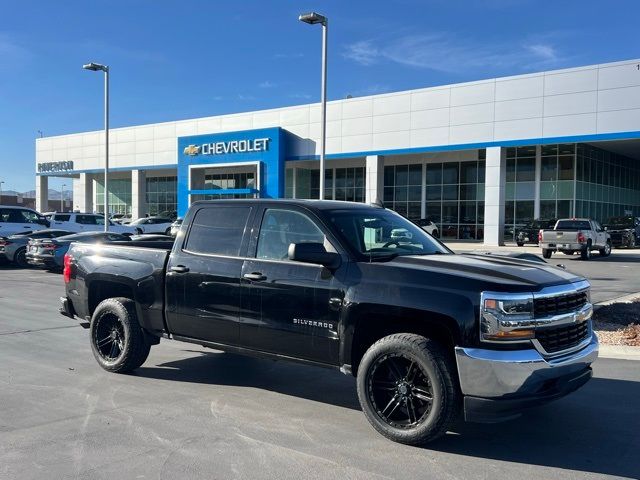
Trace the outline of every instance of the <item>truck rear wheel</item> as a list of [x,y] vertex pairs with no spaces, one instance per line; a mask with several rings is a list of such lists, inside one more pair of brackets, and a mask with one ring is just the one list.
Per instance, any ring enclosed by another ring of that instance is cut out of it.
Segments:
[[378,432],[393,441],[414,445],[423,444],[433,440],[444,434],[460,412],[460,396],[455,365],[442,346],[436,342],[416,334],[401,333],[384,337],[369,348],[363,357],[357,372],[357,388],[360,404],[367,419]]
[[549,249],[543,249],[542,252],[543,257],[546,259],[547,259],[551,258],[552,254],[552,251]]
[[90,333],[91,345],[94,356],[102,368],[108,371],[116,373],[125,373],[140,367],[148,357],[150,349],[150,345],[146,340],[138,321],[134,302],[127,298],[112,298],[102,301],[94,311],[90,325]]
[[591,249],[592,243],[591,245],[591,240],[589,240],[585,248],[582,249],[580,253],[581,255],[581,259],[584,260],[589,260],[591,257]]

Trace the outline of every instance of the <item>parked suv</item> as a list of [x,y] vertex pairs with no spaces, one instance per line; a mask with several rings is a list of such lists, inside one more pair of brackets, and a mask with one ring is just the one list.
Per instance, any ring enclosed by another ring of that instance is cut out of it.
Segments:
[[[51,228],[61,229],[76,233],[100,231],[104,229],[104,217],[102,214],[84,213],[72,212],[74,213],[55,213],[51,218]],[[111,221],[109,222],[109,232],[134,235],[143,233],[142,228],[131,227],[123,225],[119,225]]]
[[614,217],[610,218],[604,223],[604,227],[610,235],[612,244],[615,247],[620,247],[624,246],[628,248],[635,248],[640,237],[640,217],[626,216],[621,217]]
[[49,221],[42,215],[34,210],[28,208],[13,206],[0,206],[0,236],[6,237],[20,233],[28,233],[33,231],[42,230],[49,227]]

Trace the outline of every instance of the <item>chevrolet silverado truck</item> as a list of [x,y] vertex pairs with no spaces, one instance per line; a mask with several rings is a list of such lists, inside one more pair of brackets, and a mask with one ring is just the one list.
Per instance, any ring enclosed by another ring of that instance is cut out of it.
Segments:
[[570,256],[579,251],[582,260],[590,260],[592,250],[598,250],[600,256],[606,257],[611,254],[612,247],[611,238],[609,234],[597,221],[589,219],[559,219],[552,230],[541,230],[540,235],[540,243],[542,250],[543,258],[550,259],[553,252],[561,252]]
[[[355,376],[359,400],[367,420],[382,435],[405,444],[421,444],[439,437],[462,414],[467,421],[494,422],[517,417],[523,409],[557,399],[583,386],[592,376],[591,366],[598,353],[598,339],[593,333],[589,283],[583,278],[541,261],[530,261],[504,256],[457,254],[402,216],[381,206],[333,201],[256,199],[194,202],[186,215],[175,242],[128,242],[106,245],[73,244],[64,261],[66,296],[62,298],[61,314],[78,319],[87,328],[94,357],[106,371],[122,373],[142,367],[151,349],[162,337],[221,350],[327,367]],[[391,236],[402,229],[409,234]]]

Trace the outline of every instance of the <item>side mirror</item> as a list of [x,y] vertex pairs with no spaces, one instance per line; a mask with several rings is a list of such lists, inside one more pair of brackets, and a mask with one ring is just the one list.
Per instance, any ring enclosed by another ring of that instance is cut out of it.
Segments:
[[607,231],[608,229],[609,228],[605,226],[604,229],[604,231]]
[[322,265],[331,270],[335,270],[341,265],[341,257],[338,253],[328,252],[322,243],[290,243],[288,250],[288,257],[290,260],[304,263],[317,264]]

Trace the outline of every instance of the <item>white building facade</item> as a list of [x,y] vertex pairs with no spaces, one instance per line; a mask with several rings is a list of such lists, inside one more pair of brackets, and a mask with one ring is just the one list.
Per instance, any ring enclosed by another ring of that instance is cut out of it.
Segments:
[[[438,224],[443,238],[483,240],[486,245],[499,245],[520,226],[532,220],[574,216],[588,216],[601,221],[616,215],[640,215],[640,59],[333,101],[327,106],[327,155],[324,198],[364,202],[382,200],[385,205],[412,219],[431,218]],[[318,198],[319,188],[320,104],[313,104],[114,129],[110,133],[109,212],[130,213],[136,217],[173,210],[183,215],[191,201],[213,198],[266,197]],[[36,184],[38,208],[46,204],[49,176],[73,178],[74,210],[103,212],[104,133],[99,131],[36,139]]]

